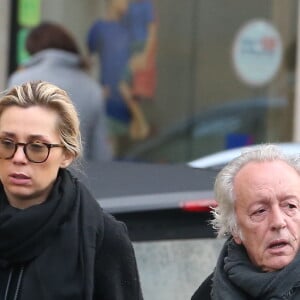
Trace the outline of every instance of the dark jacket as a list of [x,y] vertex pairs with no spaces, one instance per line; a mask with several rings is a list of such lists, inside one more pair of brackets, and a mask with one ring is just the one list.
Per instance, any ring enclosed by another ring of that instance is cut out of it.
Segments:
[[192,297],[191,300],[211,300],[211,296],[210,295],[212,287],[212,283],[213,273],[212,273],[205,279],[196,291]]
[[[51,194],[44,203],[21,211],[12,208],[7,204],[3,190],[0,191],[0,278],[2,284],[0,288],[0,299],[7,299],[30,300],[34,299],[65,300],[141,300],[142,297],[134,252],[132,245],[128,237],[125,225],[103,211],[86,188],[66,171],[62,170]],[[11,239],[6,238],[10,233]]]

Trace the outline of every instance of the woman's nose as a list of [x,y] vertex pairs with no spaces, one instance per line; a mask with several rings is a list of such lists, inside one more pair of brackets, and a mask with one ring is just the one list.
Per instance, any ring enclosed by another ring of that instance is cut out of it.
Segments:
[[12,158],[13,161],[27,161],[27,158],[24,151],[24,146],[18,146],[14,155]]

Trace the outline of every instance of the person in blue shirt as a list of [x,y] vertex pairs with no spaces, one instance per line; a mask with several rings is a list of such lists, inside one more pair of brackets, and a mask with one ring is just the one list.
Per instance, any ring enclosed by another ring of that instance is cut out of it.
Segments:
[[[156,66],[155,62],[157,42],[157,22],[153,4],[151,0],[134,0],[129,3],[128,11],[124,18],[127,27],[129,32],[130,44],[130,59],[124,73],[123,79],[120,84],[120,88],[128,103],[138,101],[153,100],[156,86]],[[137,138],[145,138],[149,132],[149,128],[144,118],[144,123],[140,114],[135,114],[136,117],[131,127],[131,134]]]
[[128,11],[125,17],[125,21],[129,31],[130,41],[131,63],[131,69],[134,69],[136,71],[147,68],[147,62],[150,58],[149,56],[153,55],[152,52],[156,50],[157,26],[157,19],[155,13],[153,4],[151,0],[133,0],[129,5]]
[[[142,21],[144,17],[140,15],[140,6],[136,11],[136,4],[145,4],[141,1],[129,3],[128,0],[107,0],[107,9],[105,17],[95,21],[89,30],[87,38],[87,45],[90,52],[98,55],[100,63],[99,73],[101,82],[106,92],[106,96],[107,100],[106,107],[107,114],[112,125],[112,135],[118,136],[119,135],[129,134],[134,139],[143,139],[149,134],[149,127],[138,102],[134,99],[131,88],[132,76],[132,71],[139,68],[141,64],[145,63],[145,56],[141,57],[133,56],[136,42],[140,43],[147,50],[145,39],[147,28]],[[141,24],[146,30],[141,29]]]

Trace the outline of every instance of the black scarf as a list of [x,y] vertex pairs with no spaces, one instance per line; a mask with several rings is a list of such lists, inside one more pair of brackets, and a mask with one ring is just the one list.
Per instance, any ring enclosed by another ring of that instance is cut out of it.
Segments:
[[263,272],[251,263],[244,247],[236,244],[231,238],[225,244],[218,260],[213,280],[212,293],[212,300],[230,300],[237,299],[241,300],[252,299],[288,299],[284,297],[294,292],[294,288],[299,287],[300,285],[300,255],[297,255],[295,259],[288,265],[284,268],[278,271],[270,272]]
[[73,177],[69,171],[62,169],[47,200],[43,203],[23,210],[17,210],[9,206],[1,184],[0,188],[0,269],[10,265],[21,264],[26,266],[24,278],[24,287],[21,299],[70,299],[74,300],[85,299],[92,299],[93,285],[93,266],[96,238],[96,230],[91,231],[90,228],[99,228],[102,220],[100,207],[84,186]]
[[36,205],[24,210],[17,210],[6,204],[7,200],[1,183],[0,189],[0,201],[2,208],[0,211],[0,265],[7,264],[23,263],[30,260],[39,255],[47,245],[59,227],[65,220],[74,205],[76,192],[75,188],[70,188],[74,183],[68,173],[61,171],[51,193],[46,201],[40,205]]

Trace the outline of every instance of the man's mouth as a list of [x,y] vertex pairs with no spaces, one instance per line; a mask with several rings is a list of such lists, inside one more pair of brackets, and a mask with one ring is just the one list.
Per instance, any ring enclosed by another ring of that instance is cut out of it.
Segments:
[[268,247],[268,248],[272,249],[281,248],[289,244],[288,243],[288,242],[284,240],[279,240],[281,241],[275,241],[270,243]]

